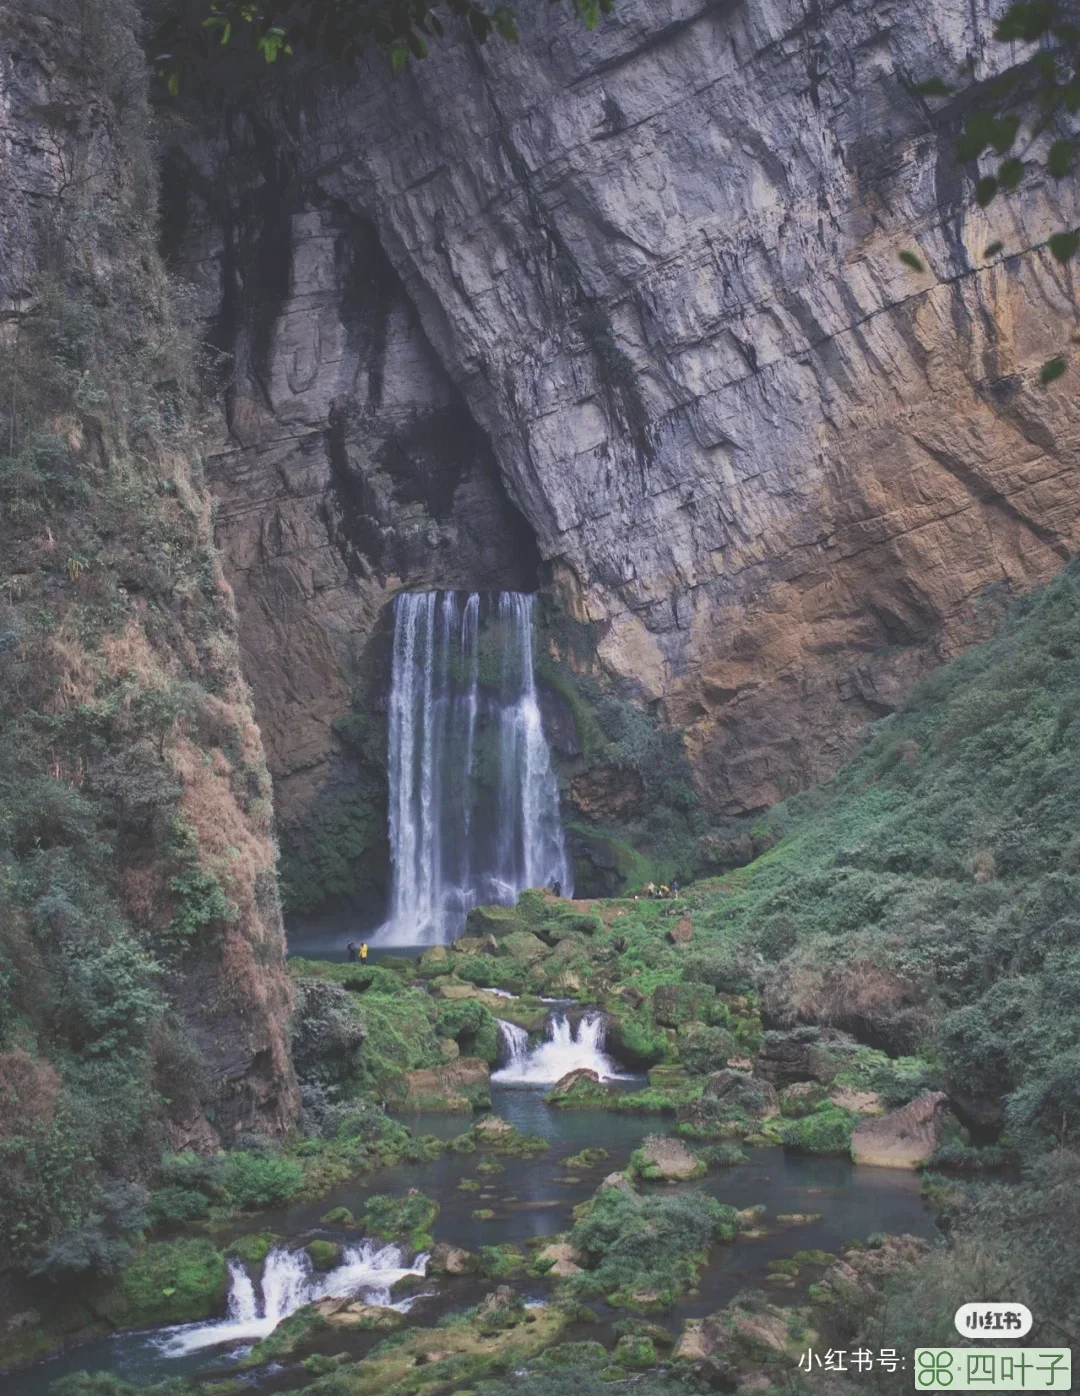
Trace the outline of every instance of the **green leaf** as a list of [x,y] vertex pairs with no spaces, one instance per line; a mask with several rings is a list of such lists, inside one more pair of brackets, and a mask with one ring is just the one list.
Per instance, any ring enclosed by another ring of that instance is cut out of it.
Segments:
[[1041,384],[1045,386],[1064,375],[1067,366],[1064,357],[1059,356],[1046,362],[1042,367],[1039,375]]
[[1064,139],[1060,139],[1053,142],[1049,149],[1047,162],[1049,171],[1056,180],[1065,176],[1069,171],[1073,162],[1075,153],[1072,141]]
[[174,97],[179,95],[180,89],[180,79],[179,72],[175,70],[169,74],[167,82],[168,91]]
[[994,198],[998,190],[998,180],[992,175],[988,175],[979,179],[976,186],[976,200],[980,207],[987,207]]
[[899,260],[906,265],[917,272],[922,272],[926,269],[924,263],[915,253],[908,250],[904,250],[899,253]]
[[393,71],[399,71],[404,67],[407,60],[407,52],[403,46],[398,45],[390,50],[390,60]]
[[946,84],[939,76],[935,76],[911,89],[915,94],[925,96],[947,96],[952,94],[956,89]]
[[997,177],[1002,189],[1014,189],[1019,182],[1023,174],[1024,168],[1023,161],[1016,157],[1012,157],[1003,161],[997,170]]
[[1067,263],[1075,254],[1080,243],[1080,234],[1073,232],[1054,233],[1048,240],[1049,249],[1056,260],[1063,264]]
[[983,259],[989,259],[997,256],[1003,250],[1004,244],[1000,241],[994,241],[987,246],[983,254]]

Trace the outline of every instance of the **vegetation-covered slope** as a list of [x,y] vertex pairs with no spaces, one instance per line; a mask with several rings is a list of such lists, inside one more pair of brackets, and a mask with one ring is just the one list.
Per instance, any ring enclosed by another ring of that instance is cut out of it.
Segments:
[[0,274],[19,294],[0,339],[0,1289],[9,1267],[56,1273],[114,1268],[129,1253],[124,1238],[145,1223],[145,1193],[137,1185],[169,1143],[208,1146],[242,1126],[274,1132],[287,1127],[298,1103],[287,1043],[288,987],[276,886],[269,779],[238,660],[232,600],[213,547],[211,510],[189,421],[195,357],[176,325],[154,243],[156,212],[142,59],[123,3],[89,6],[39,22],[10,15],[2,40],[12,48],[6,111],[22,134],[8,213],[18,242],[0,249]]

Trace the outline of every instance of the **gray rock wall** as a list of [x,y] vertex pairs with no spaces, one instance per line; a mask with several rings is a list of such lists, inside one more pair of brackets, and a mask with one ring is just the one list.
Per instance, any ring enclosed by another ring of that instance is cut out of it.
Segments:
[[[620,0],[617,14],[588,35],[565,6],[524,5],[521,46],[452,39],[397,78],[378,60],[356,75],[299,65],[258,77],[250,95],[259,119],[245,134],[238,117],[181,140],[184,159],[219,190],[245,184],[243,144],[287,168],[293,223],[291,296],[320,259],[315,247],[335,209],[371,222],[424,334],[402,304],[400,352],[384,369],[384,391],[415,404],[435,381],[454,393],[490,443],[503,491],[527,521],[571,612],[601,624],[600,659],[627,687],[686,731],[700,793],[716,812],[754,811],[835,769],[869,719],[892,710],[918,674],[987,632],[1007,595],[1046,579],[1068,555],[1078,528],[1077,413],[1069,376],[1047,391],[1037,385],[1037,367],[1069,340],[1068,282],[1041,246],[1060,220],[1078,222],[1071,192],[1030,180],[1019,196],[979,213],[950,152],[958,114],[911,95],[908,86],[976,54],[976,78],[1021,58],[989,42],[989,3],[848,0],[833,6]],[[264,499],[264,481],[303,473],[303,446],[283,448],[282,401],[303,409],[305,431],[329,429],[336,403],[351,422],[364,416],[364,388],[341,380],[346,306],[325,280],[320,313],[295,318],[288,297],[267,316],[265,372],[241,360],[230,405],[230,432],[247,450],[242,464],[218,463],[226,515],[237,488]],[[337,624],[362,633],[374,606],[404,580],[450,577],[437,566],[394,570],[344,518],[339,527],[378,576],[332,621],[304,598],[302,624],[321,646]],[[259,502],[223,533],[235,576],[242,577],[269,510]],[[324,557],[331,528],[300,508],[297,556]],[[248,633],[267,600],[237,587]],[[928,270],[915,274],[897,260],[902,248],[917,249]],[[982,249],[999,237],[1007,252],[987,260]],[[257,654],[250,671],[258,693],[265,685]],[[267,448],[266,397],[277,420]]]

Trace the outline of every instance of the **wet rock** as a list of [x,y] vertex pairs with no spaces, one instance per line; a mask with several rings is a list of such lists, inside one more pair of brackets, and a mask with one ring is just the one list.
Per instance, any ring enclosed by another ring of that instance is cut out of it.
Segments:
[[944,1108],[949,1100],[944,1092],[930,1090],[899,1110],[877,1119],[868,1119],[857,1127],[851,1138],[851,1153],[854,1162],[885,1167],[916,1168],[928,1161],[940,1142]]
[[327,1271],[332,1269],[340,1262],[341,1248],[338,1244],[324,1239],[314,1239],[305,1248],[316,1270]]
[[886,1279],[922,1261],[932,1249],[928,1241],[906,1234],[885,1237],[879,1244],[864,1249],[847,1251],[826,1270],[820,1282],[824,1289],[839,1297],[848,1298],[852,1293],[870,1295],[877,1291]]
[[429,1269],[432,1274],[461,1275],[474,1273],[478,1266],[478,1258],[466,1249],[439,1242],[432,1250],[429,1263]]
[[828,1098],[832,1104],[860,1115],[874,1116],[883,1114],[883,1105],[879,1092],[848,1087],[834,1088]]
[[[551,1242],[537,1252],[535,1259],[538,1269],[546,1270],[546,1273],[558,1277],[562,1277],[582,1273],[581,1254],[568,1242]],[[544,1262],[551,1262],[546,1267]]]
[[706,1171],[705,1164],[680,1141],[671,1137],[654,1135],[647,1138],[639,1150],[635,1151],[631,1161],[632,1166],[641,1177],[651,1180],[682,1181],[699,1177]]
[[789,1226],[809,1225],[823,1220],[825,1214],[819,1213],[784,1213],[776,1215],[775,1221],[779,1224]]
[[615,1102],[619,1093],[615,1086],[600,1081],[599,1075],[594,1069],[578,1068],[568,1073],[558,1081],[545,1098],[548,1104],[558,1108],[607,1108]]
[[330,1210],[321,1218],[321,1222],[325,1225],[350,1228],[356,1225],[355,1217],[352,1211],[343,1205]]
[[376,1306],[360,1302],[351,1302],[347,1299],[331,1299],[316,1302],[315,1312],[331,1326],[337,1328],[348,1328],[369,1331],[389,1331],[402,1326],[406,1321],[406,1316],[389,1307]]
[[622,1173],[614,1172],[605,1177],[601,1182],[598,1190],[610,1188],[615,1188],[638,1200],[639,1195],[630,1182]]
[[512,1135],[514,1131],[514,1127],[510,1122],[495,1114],[485,1114],[474,1123],[472,1131],[478,1142],[498,1142]]

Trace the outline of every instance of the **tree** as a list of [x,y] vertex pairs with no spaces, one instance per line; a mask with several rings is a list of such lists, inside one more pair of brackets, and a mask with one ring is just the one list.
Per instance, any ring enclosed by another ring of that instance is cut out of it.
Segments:
[[[968,116],[954,148],[958,161],[974,165],[974,192],[977,205],[985,209],[1000,195],[1013,191],[1033,168],[1041,165],[1055,181],[1071,177],[1078,148],[1072,121],[1080,109],[1080,27],[1075,4],[1056,0],[1020,0],[1010,5],[994,28],[994,39],[1002,43],[1025,43],[1039,46],[1033,57],[990,82]],[[1080,229],[1062,228],[1048,238],[1050,254],[1064,266],[1080,251]],[[950,99],[957,90],[936,76],[914,90],[924,97]],[[1040,380],[1046,386],[1066,372],[1066,359],[1059,354],[1042,365]],[[915,252],[904,251],[900,260],[918,272],[925,268]],[[1006,250],[1001,242],[992,242],[983,253],[990,259]],[[991,171],[978,166],[987,155],[996,163]]]

